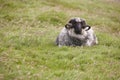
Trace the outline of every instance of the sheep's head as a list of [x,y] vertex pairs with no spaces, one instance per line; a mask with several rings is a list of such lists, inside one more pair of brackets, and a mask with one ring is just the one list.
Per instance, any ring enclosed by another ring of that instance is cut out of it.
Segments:
[[87,31],[88,30],[91,28],[89,25],[86,25],[86,21],[83,19],[77,18],[73,18],[69,20],[71,21],[67,22],[69,23],[65,25],[65,28],[68,29],[74,29],[74,32],[77,34],[81,34],[82,33],[82,29],[86,29],[84,28],[88,27]]

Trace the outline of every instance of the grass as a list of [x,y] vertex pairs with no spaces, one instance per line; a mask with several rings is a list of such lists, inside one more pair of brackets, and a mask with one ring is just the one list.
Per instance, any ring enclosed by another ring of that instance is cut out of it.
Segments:
[[[67,1],[63,0],[43,0],[45,1],[39,0],[0,0],[0,80],[119,80],[120,78],[120,11],[119,7],[120,3],[118,0],[72,0]],[[71,17],[77,17],[75,16],[81,17],[86,19],[87,23],[91,25],[94,29],[99,41],[98,45],[90,47],[62,47],[60,48],[54,44],[56,38],[60,31]]]

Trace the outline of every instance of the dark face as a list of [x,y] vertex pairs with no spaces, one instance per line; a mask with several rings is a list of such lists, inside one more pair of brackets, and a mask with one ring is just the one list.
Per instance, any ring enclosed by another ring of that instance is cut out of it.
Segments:
[[[81,34],[82,32],[82,28],[83,30],[86,26],[85,20],[78,18],[73,18],[75,19],[71,19],[67,25],[65,27],[71,29],[69,28],[74,28],[74,32],[77,34]],[[68,26],[69,27],[67,27],[67,26]]]
[[82,30],[82,25],[79,21],[78,23],[75,19],[71,20],[68,22],[72,24],[72,26],[70,27],[74,28],[74,32],[77,34],[81,34]]

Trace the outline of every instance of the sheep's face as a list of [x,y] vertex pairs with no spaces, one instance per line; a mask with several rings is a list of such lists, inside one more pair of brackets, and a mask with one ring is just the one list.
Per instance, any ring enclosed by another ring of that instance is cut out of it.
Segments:
[[67,22],[69,23],[64,26],[68,29],[74,29],[74,32],[77,34],[81,34],[82,33],[82,29],[86,28],[84,27],[89,27],[88,29],[91,27],[87,25],[86,24],[86,23],[84,19],[76,18],[71,19],[69,22]]

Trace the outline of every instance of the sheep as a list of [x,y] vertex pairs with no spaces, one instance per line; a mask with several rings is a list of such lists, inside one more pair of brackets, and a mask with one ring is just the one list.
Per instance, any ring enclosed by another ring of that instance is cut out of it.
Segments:
[[58,47],[65,46],[92,46],[99,43],[98,42],[96,35],[94,33],[93,28],[92,30],[91,26],[87,25],[85,20],[78,17],[75,18],[73,18],[69,20],[69,21],[61,31],[57,38],[56,39],[56,45],[60,46]]

